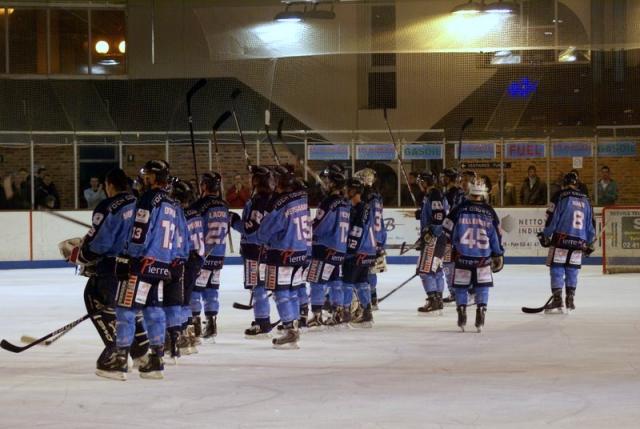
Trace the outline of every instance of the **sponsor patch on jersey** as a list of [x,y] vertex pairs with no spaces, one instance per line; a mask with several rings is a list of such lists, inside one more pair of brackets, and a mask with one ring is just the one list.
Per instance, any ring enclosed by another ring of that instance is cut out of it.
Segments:
[[292,284],[293,268],[294,267],[278,267],[277,270],[277,284],[280,285],[288,285]]
[[97,226],[99,226],[104,219],[104,215],[102,213],[98,212],[96,212],[95,214],[94,212],[92,219],[92,223]]
[[159,302],[163,302],[164,283],[164,282],[165,281],[161,280],[158,285],[157,295],[158,299]]
[[301,267],[294,272],[292,286],[297,286],[303,284],[305,280],[304,274],[306,270]]
[[572,265],[581,265],[582,257],[582,251],[580,250],[574,250],[571,254],[569,263]]
[[264,281],[266,276],[266,264],[262,263],[260,263],[258,268],[259,274],[259,279],[262,281]]
[[212,272],[211,270],[206,270],[202,269],[199,274],[197,279],[196,280],[195,285],[202,288],[206,287]]
[[491,267],[489,264],[488,266],[478,267],[476,272],[477,274],[477,281],[479,284],[483,284],[492,283],[493,280],[492,275]]
[[472,271],[463,269],[457,268],[456,268],[454,272],[454,285],[458,285],[465,286],[469,285],[471,281],[471,272]]
[[221,270],[214,270],[212,273],[210,281],[211,286],[212,285],[219,285],[220,283],[220,276]]
[[138,223],[145,223],[145,224],[149,222],[150,214],[151,213],[147,210],[143,209],[138,209],[137,214],[136,212],[135,222]]
[[149,283],[141,281],[138,282],[137,290],[135,296],[135,302],[139,304],[145,304],[150,290],[152,285]]
[[322,279],[326,281],[328,281],[333,273],[335,269],[335,266],[329,264],[325,264],[322,271]]
[[258,282],[258,261],[252,260],[245,260],[245,282],[247,286],[256,286]]
[[556,248],[554,253],[553,262],[555,263],[562,264],[566,263],[568,255],[568,250],[566,249]]
[[452,230],[454,225],[451,219],[447,218],[443,221],[442,225],[444,228],[450,231]]

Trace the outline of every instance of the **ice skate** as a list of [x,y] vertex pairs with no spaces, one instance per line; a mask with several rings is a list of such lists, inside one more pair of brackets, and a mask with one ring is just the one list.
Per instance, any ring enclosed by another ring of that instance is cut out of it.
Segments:
[[366,307],[365,307],[362,313],[359,317],[355,318],[351,321],[350,326],[357,328],[373,328],[372,306],[370,304]]
[[467,321],[466,309],[466,305],[460,305],[458,306],[457,307],[458,319],[457,323],[462,332],[464,332]]
[[147,353],[143,355],[138,357],[132,358],[132,363],[131,368],[129,372],[134,369],[138,369],[139,367],[147,364],[148,362],[148,358],[149,354]]
[[325,326],[327,326],[333,328],[338,328],[342,321],[342,307],[334,307],[330,314],[330,317],[326,320],[324,322]]
[[377,293],[373,292],[371,295],[371,307],[372,311],[378,311],[379,307],[378,306],[378,300]]
[[279,337],[272,340],[273,348],[276,349],[299,349],[298,343],[299,337],[299,333],[297,329],[292,326],[284,329],[283,335]]
[[565,303],[566,307],[567,315],[575,310],[574,298],[575,296],[575,289],[567,288],[566,291]]
[[145,364],[141,364],[139,368],[138,368],[141,378],[150,379],[164,379],[163,372],[164,370],[163,351],[161,348],[157,348],[148,355],[148,360]]
[[189,328],[182,331],[178,341],[178,345],[179,351],[181,355],[190,355],[194,353],[189,336]]
[[308,326],[308,318],[309,308],[307,304],[306,304],[300,307],[300,317],[298,321],[298,328],[306,330]]
[[424,306],[418,307],[417,311],[420,315],[427,316],[441,316],[443,312],[442,311],[442,304],[438,300],[436,293],[433,292],[428,294],[428,297]]
[[271,338],[271,332],[270,334],[271,328],[270,322],[268,319],[264,322],[252,321],[251,326],[244,331],[245,337],[247,339],[267,339]]
[[201,317],[196,315],[193,319],[194,338],[196,339],[192,340],[192,344],[197,345],[201,345],[202,341],[201,342],[202,332],[202,326]]
[[128,350],[124,349],[121,349],[117,351],[110,351],[106,348],[97,361],[97,368],[95,374],[101,377],[122,381],[127,381],[128,361]]
[[350,323],[353,318],[352,313],[348,307],[344,307],[342,308],[342,312],[340,315],[340,327],[349,328]]
[[202,334],[202,338],[208,342],[213,343],[215,342],[215,338],[217,335],[217,316],[209,315],[206,317],[206,321],[205,328]]
[[454,293],[450,293],[449,296],[448,296],[442,300],[443,304],[448,306],[454,304],[455,304],[455,295]]
[[545,314],[564,314],[564,307],[562,299],[562,289],[553,289],[553,298],[551,302],[546,306],[544,310]]
[[313,311],[311,319],[307,322],[308,330],[311,331],[321,331],[325,329],[325,322],[322,317],[322,310],[317,310],[319,311]]
[[482,332],[482,329],[484,325],[485,320],[485,316],[486,310],[487,310],[486,305],[478,305],[476,309],[476,313],[475,326],[477,330],[478,333]]
[[169,348],[164,352],[168,351],[169,359],[166,363],[173,365],[177,365],[178,360],[181,356],[179,345],[180,335],[179,331],[172,329],[167,333]]

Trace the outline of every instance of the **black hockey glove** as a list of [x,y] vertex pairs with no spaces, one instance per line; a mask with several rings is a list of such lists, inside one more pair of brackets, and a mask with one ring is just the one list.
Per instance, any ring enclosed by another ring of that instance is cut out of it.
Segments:
[[229,212],[230,220],[229,222],[232,227],[234,224],[235,223],[241,221],[241,216],[234,212]]
[[550,238],[545,236],[543,232],[542,231],[538,233],[537,232],[537,237],[540,243],[540,244],[543,248],[547,248],[551,246],[551,240]]
[[121,281],[125,281],[129,279],[131,261],[128,256],[117,256],[116,259],[116,275],[117,279]]
[[591,244],[585,244],[585,246],[583,250],[583,253],[588,257],[594,252],[595,248],[593,243],[589,243]]
[[414,213],[415,217],[416,220],[420,220],[421,219],[422,209],[416,209]]
[[500,272],[503,268],[504,264],[504,260],[503,255],[495,255],[497,256],[492,256],[491,261],[491,269],[493,273],[495,273]]

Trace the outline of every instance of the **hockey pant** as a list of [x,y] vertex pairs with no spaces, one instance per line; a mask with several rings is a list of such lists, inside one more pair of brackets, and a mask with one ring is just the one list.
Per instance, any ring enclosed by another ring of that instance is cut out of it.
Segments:
[[194,317],[199,316],[203,308],[206,316],[216,316],[219,311],[219,294],[218,290],[220,285],[220,269],[215,269],[213,270],[202,268],[198,277],[195,283],[195,287],[192,293],[191,300],[191,310]]

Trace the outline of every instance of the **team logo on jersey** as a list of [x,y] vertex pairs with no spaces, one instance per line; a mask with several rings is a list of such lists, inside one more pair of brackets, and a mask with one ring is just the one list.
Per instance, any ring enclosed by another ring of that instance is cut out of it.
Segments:
[[135,222],[140,223],[148,223],[150,217],[150,213],[148,210],[142,209],[138,209],[137,214],[136,212]]
[[92,223],[96,226],[100,225],[104,218],[104,216],[102,213],[96,212],[95,214],[94,212],[92,219]]

